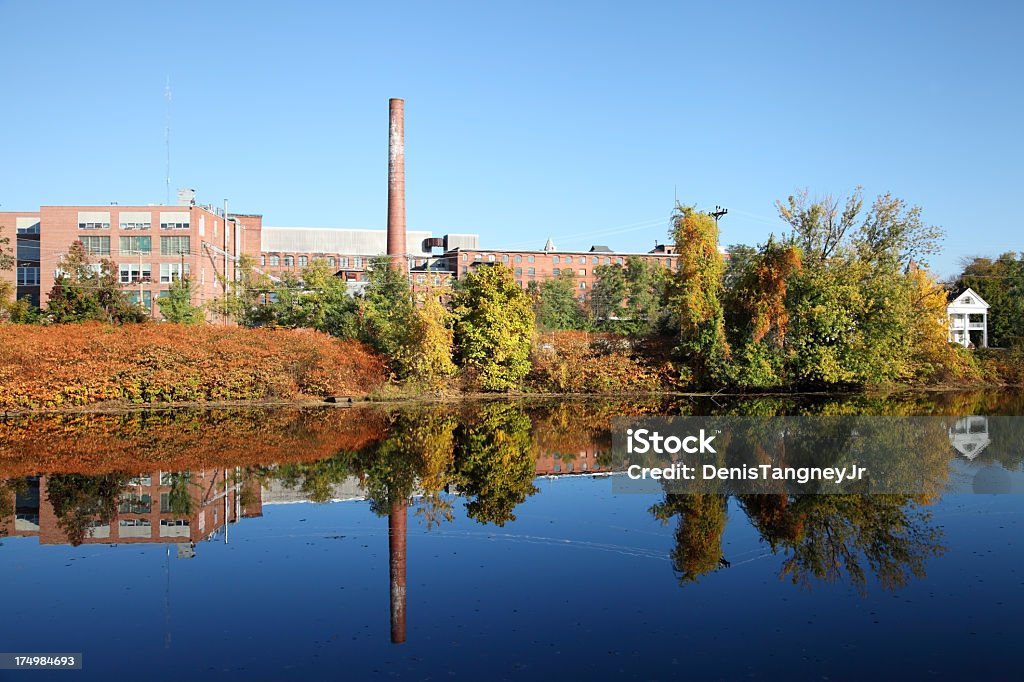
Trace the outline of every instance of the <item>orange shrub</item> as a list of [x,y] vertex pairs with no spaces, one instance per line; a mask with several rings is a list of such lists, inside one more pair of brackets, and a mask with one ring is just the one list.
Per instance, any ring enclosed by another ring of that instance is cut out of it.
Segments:
[[549,392],[584,393],[613,393],[669,390],[673,388],[673,372],[666,353],[650,341],[637,342],[631,338],[612,334],[599,334],[575,331],[561,331],[540,335],[532,351],[532,372],[529,379],[533,387]]
[[109,401],[138,404],[153,403],[291,399],[367,393],[380,387],[386,378],[384,360],[359,342],[338,340],[311,330],[274,330],[164,324],[112,326],[95,323],[46,326],[0,325],[0,410],[74,407]]

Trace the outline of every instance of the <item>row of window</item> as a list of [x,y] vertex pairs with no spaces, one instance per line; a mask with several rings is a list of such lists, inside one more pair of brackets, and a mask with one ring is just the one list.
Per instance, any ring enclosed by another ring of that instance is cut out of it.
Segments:
[[[594,265],[611,265],[613,261],[612,257],[607,257],[590,256],[590,262]],[[557,264],[561,263],[570,264],[574,263],[574,257],[570,256],[552,256],[552,263]],[[523,262],[524,257],[521,255],[517,255],[510,259],[509,254],[502,254],[500,258],[501,262],[507,264],[512,260],[518,264]],[[479,263],[484,261],[484,255],[478,253],[473,255],[473,261]],[[580,256],[576,258],[578,264],[582,265],[587,263],[587,256]],[[486,261],[491,263],[496,262],[496,257],[493,253],[486,255]],[[533,263],[537,260],[534,255],[526,255],[526,263]],[[624,258],[615,256],[614,263],[620,265],[624,265]],[[469,258],[469,253],[462,253],[462,262],[468,262]]]
[[[151,222],[120,222],[120,228],[126,230],[147,230],[151,228]],[[78,225],[79,229],[85,230],[102,229],[110,229],[110,222],[80,222]],[[161,229],[190,229],[190,222],[162,222],[160,225]]]
[[[152,497],[148,494],[126,493],[121,496],[118,507],[119,513],[126,514],[147,514],[152,512]],[[160,513],[168,513],[172,512],[172,506],[170,500],[170,493],[160,493]]]
[[[340,267],[342,269],[351,269],[362,270],[364,265],[364,258],[360,256],[349,257],[343,256],[337,259],[331,255],[325,259],[330,268]],[[283,256],[277,255],[260,255],[260,262],[261,266],[266,266],[277,267],[283,265],[285,267],[294,267],[296,263],[296,258],[292,255],[287,255]],[[307,267],[309,263],[309,257],[305,255],[300,255],[297,259],[298,267]]]
[[[124,284],[152,281],[151,263],[123,263],[119,265],[119,281]],[[160,268],[160,283],[170,283],[190,274],[190,264],[174,263],[161,263]]]
[[[121,236],[119,240],[119,249],[121,254],[142,255],[150,254],[152,250],[152,236]],[[160,236],[160,255],[189,255],[191,244],[189,236]],[[111,255],[111,236],[83,236],[79,238],[89,255]]]

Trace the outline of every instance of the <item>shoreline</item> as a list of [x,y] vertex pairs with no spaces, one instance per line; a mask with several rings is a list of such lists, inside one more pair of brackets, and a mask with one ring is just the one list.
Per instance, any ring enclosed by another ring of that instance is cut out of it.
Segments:
[[702,391],[682,392],[676,391],[577,393],[567,392],[514,392],[500,393],[466,392],[443,394],[418,393],[382,395],[375,394],[334,396],[315,398],[272,400],[206,401],[134,403],[116,401],[95,403],[87,405],[46,408],[0,410],[0,417],[8,418],[43,415],[122,414],[171,410],[254,409],[260,410],[326,408],[347,409],[366,406],[395,406],[415,404],[452,404],[485,401],[551,400],[558,399],[577,401],[596,399],[614,399],[731,398],[789,398],[843,396],[888,396],[904,394],[953,394],[995,390],[1024,391],[1024,385],[984,384],[966,385],[959,384],[954,386],[889,386],[854,389],[784,391],[776,390],[752,392],[736,391]]

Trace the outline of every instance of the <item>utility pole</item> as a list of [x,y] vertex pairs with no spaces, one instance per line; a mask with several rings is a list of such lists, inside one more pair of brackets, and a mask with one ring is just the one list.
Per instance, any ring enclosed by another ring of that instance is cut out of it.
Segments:
[[711,217],[715,219],[717,229],[718,223],[721,217],[722,217],[728,213],[728,209],[724,208],[720,206],[716,205],[715,210],[710,212]]

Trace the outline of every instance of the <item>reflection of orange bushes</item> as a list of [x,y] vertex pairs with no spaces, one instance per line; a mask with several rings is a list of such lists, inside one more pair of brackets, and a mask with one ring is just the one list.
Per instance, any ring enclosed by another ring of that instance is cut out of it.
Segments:
[[106,401],[149,403],[276,399],[364,393],[377,389],[385,382],[384,361],[357,341],[340,341],[312,330],[264,330],[233,327],[162,325],[131,325],[116,327],[93,323],[42,327],[19,325],[0,325],[0,409],[28,409],[86,405]]
[[115,471],[138,473],[143,471],[224,468],[271,462],[309,461],[332,457],[340,451],[359,450],[381,439],[385,432],[385,415],[379,410],[359,407],[306,410],[225,410],[98,415],[86,414],[25,418],[0,422],[0,479],[44,473],[78,473],[94,475]]

